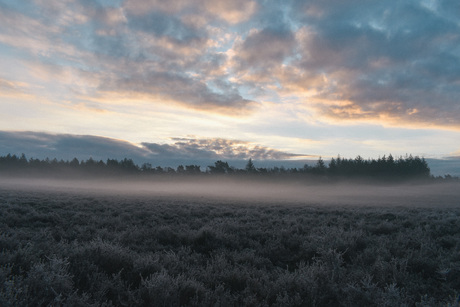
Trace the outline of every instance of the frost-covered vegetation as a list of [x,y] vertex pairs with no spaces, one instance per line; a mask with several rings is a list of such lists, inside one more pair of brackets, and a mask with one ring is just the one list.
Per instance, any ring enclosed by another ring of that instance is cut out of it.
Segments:
[[175,200],[169,197],[111,196],[57,192],[30,192],[1,189],[0,194],[0,306],[304,306],[456,306],[460,288],[460,209],[453,199],[451,207],[394,206],[390,207],[326,206],[303,204],[251,203],[203,200]]

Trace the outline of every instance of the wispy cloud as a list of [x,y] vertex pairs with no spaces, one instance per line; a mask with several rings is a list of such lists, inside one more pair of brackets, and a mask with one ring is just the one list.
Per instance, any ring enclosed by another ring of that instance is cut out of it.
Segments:
[[17,97],[29,98],[30,96],[28,92],[29,85],[23,82],[17,82],[0,78],[0,97],[4,97],[19,98]]

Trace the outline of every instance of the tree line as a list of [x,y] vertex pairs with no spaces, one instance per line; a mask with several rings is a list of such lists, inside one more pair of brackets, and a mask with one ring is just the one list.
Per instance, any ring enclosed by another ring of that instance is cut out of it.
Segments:
[[[360,156],[350,159],[339,157],[333,158],[327,163],[320,157],[314,165],[305,164],[302,168],[287,168],[283,167],[257,168],[251,158],[242,170],[231,166],[225,161],[219,160],[208,166],[203,171],[200,165],[180,165],[175,168],[158,166],[154,167],[151,163],[144,163],[139,166],[131,159],[125,158],[121,160],[111,159],[97,161],[91,158],[81,161],[76,158],[67,161],[47,158],[42,160],[33,158],[27,159],[24,154],[19,156],[9,154],[0,158],[0,174],[27,174],[48,175],[61,174],[70,175],[74,174],[103,175],[155,175],[159,174],[180,175],[197,175],[212,174],[268,176],[300,176],[304,175],[312,177],[333,178],[357,178],[396,179],[432,178],[428,164],[423,157],[408,155],[404,157],[394,158],[391,154],[377,159],[364,159]],[[459,179],[448,175],[444,178]]]

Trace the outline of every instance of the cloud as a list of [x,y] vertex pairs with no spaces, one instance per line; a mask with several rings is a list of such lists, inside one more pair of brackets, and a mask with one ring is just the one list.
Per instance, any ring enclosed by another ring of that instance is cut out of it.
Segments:
[[170,145],[163,145],[148,143],[142,143],[142,145],[149,149],[155,154],[165,154],[182,157],[192,157],[196,158],[201,157],[217,159],[247,159],[251,158],[261,160],[280,160],[303,156],[306,155],[299,155],[285,152],[244,141],[223,139],[221,138],[201,139],[197,138],[173,138],[174,144]]
[[[59,78],[58,85],[62,85],[61,93],[67,91],[66,101],[76,99],[70,96],[77,94],[78,100],[109,96],[108,93],[118,93],[123,96],[136,98],[142,95],[148,100],[166,103],[174,102],[182,106],[208,112],[215,112],[228,115],[245,114],[253,109],[255,103],[250,99],[242,97],[237,86],[233,85],[223,74],[221,70],[225,58],[222,53],[209,50],[214,44],[209,37],[207,28],[200,28],[183,22],[180,16],[166,14],[154,6],[139,16],[132,14],[133,10],[116,7],[107,7],[87,1],[78,1],[72,4],[58,3],[54,6],[46,2],[37,2],[36,5],[43,9],[43,16],[30,13],[26,10],[22,12],[9,8],[0,11],[2,28],[8,30],[0,32],[0,42],[21,50],[30,52],[30,57],[22,61],[31,67],[30,58],[39,56],[43,59],[32,67],[51,67],[58,72],[68,72],[65,79]],[[66,79],[73,82],[62,84]],[[73,9],[75,16],[71,15]]]
[[181,138],[173,138],[170,144],[147,143],[135,144],[126,141],[110,138],[87,135],[53,134],[39,132],[17,131],[0,131],[0,155],[13,154],[19,155],[23,153],[28,157],[72,160],[75,156],[79,159],[87,159],[91,158],[98,160],[131,158],[138,163],[148,162],[155,163],[160,163],[164,165],[181,163],[185,164],[198,161],[209,163],[218,160],[246,160],[250,158],[261,160],[282,160],[305,156],[280,151],[249,142],[217,138],[213,139],[202,139],[193,137]]
[[240,0],[229,1],[225,0],[206,0],[208,1],[203,1],[204,5],[208,12],[227,22],[231,24],[237,24],[246,21],[256,12],[257,8],[257,2],[254,1]]
[[265,28],[261,30],[256,30],[249,34],[245,40],[236,47],[236,52],[235,59],[238,63],[237,71],[239,71],[252,69],[264,73],[269,72],[273,66],[278,66],[282,64],[284,60],[294,52],[293,48],[295,43],[294,36],[289,29],[278,28],[274,29],[270,28]]
[[257,1],[237,0],[233,1],[219,0],[204,0],[186,1],[182,0],[168,1],[155,0],[151,1],[135,0],[128,0],[124,2],[123,7],[130,13],[139,16],[145,15],[153,11],[157,11],[169,15],[209,15],[214,18],[224,21],[230,24],[237,24],[248,20],[257,10]]
[[265,9],[265,16],[259,16],[262,27],[255,27],[233,47],[232,69],[241,83],[245,82],[265,95],[267,89],[274,92],[273,99],[296,96],[320,118],[335,122],[346,121],[371,121],[394,126],[433,126],[460,129],[458,98],[460,94],[460,26],[452,14],[456,7],[454,3],[419,2],[399,1],[358,3],[354,1],[329,1],[313,2],[298,1],[291,7],[285,4],[278,6],[279,20],[274,19],[269,27],[265,21],[274,9]]
[[219,92],[213,91],[205,82],[179,74],[172,72],[148,72],[144,74],[132,75],[124,79],[105,80],[106,82],[100,86],[101,92],[113,92],[123,94],[129,96],[131,92],[133,97],[137,94],[145,94],[147,100],[170,102],[174,102],[188,107],[205,111],[212,111],[228,115],[241,114],[249,110],[254,106],[254,102],[243,98],[231,84],[214,80],[214,88],[218,88]]
[[168,38],[171,43],[187,45],[192,44],[197,44],[201,46],[206,39],[206,32],[201,32],[195,28],[185,24],[178,18],[174,16],[166,15],[160,12],[155,11],[145,15],[135,17],[128,15],[129,25],[131,29],[140,30],[153,35],[159,38],[163,37]]
[[123,4],[123,8],[128,12],[132,14],[139,15],[143,15],[155,10],[163,12],[169,14],[176,14],[190,6],[189,1],[185,0],[168,1],[156,0],[147,1],[139,0],[126,0]]
[[23,82],[15,82],[13,81],[0,78],[0,97],[24,98],[29,98],[31,97],[28,92],[29,85]]
[[402,1],[368,2],[328,0],[324,1],[297,1],[281,2],[208,0],[186,1],[132,0],[108,2],[80,0],[76,1],[37,0],[23,3],[11,1],[0,3],[0,52],[7,58],[15,58],[18,63],[31,67],[54,67],[57,77],[40,80],[33,74],[22,74],[22,79],[0,71],[1,88],[7,91],[23,90],[10,82],[30,83],[33,89],[41,88],[42,95],[53,101],[77,101],[83,105],[97,100],[109,104],[109,99],[117,95],[134,100],[142,96],[146,105],[172,102],[181,107],[207,112],[236,116],[257,112],[268,101],[287,105],[295,98],[311,111],[318,120],[338,122],[370,121],[392,126],[432,126],[460,129],[460,112],[458,98],[460,94],[460,27],[457,14],[460,5],[454,1]]
[[[321,114],[337,119],[349,120],[366,119],[385,121],[391,120],[395,126],[399,122],[429,125],[460,127],[458,101],[454,97],[460,95],[460,57],[458,52],[460,44],[459,24],[450,18],[447,8],[435,7],[425,7],[423,3],[399,2],[380,4],[371,3],[356,5],[350,2],[337,2],[323,1],[307,8],[316,12],[322,12],[316,17],[304,16],[298,17],[307,24],[308,35],[302,36],[299,42],[301,59],[296,64],[306,72],[315,72],[326,77],[324,83],[317,87],[317,111]],[[332,102],[341,101],[340,105]]]
[[9,131],[0,131],[0,153],[4,155],[9,153],[18,155],[24,152],[28,157],[41,158],[54,158],[70,160],[76,157],[80,159],[87,159],[91,157],[98,160],[101,159],[114,158],[121,159],[127,157],[132,157],[139,158],[148,156],[149,152],[131,143],[125,141],[109,138],[94,136],[83,135],[53,134],[37,132],[19,131],[7,132]]

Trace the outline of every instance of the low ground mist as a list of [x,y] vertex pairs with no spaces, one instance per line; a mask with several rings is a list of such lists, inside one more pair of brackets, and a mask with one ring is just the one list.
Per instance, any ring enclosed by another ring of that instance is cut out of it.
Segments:
[[246,178],[216,177],[196,177],[192,176],[180,178],[159,178],[142,180],[129,178],[115,179],[81,179],[75,180],[24,178],[0,178],[0,188],[8,189],[50,192],[54,191],[71,193],[115,196],[162,197],[185,199],[204,199],[213,201],[263,203],[272,202],[280,204],[303,205],[347,205],[370,206],[414,206],[427,207],[436,206],[451,207],[459,205],[460,191],[458,183],[417,183],[391,184],[374,182],[370,183],[356,182],[308,182],[284,180],[265,180]]
[[16,179],[0,180],[0,306],[457,306],[460,288],[460,254],[458,185],[413,185],[325,184],[285,183],[221,180],[195,180],[181,181],[142,182],[125,181],[71,181]]

